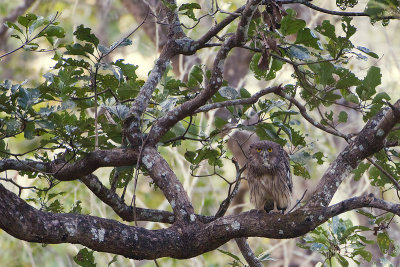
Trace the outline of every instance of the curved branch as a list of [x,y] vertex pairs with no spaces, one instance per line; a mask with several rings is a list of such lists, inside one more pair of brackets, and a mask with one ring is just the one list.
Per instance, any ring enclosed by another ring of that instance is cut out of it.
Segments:
[[349,199],[327,208],[322,206],[310,208],[304,207],[286,215],[278,214],[265,214],[254,210],[236,215],[226,216],[205,224],[198,222],[182,227],[174,225],[166,229],[154,230],[149,230],[139,227],[125,225],[116,221],[88,215],[74,214],[57,214],[40,211],[32,207],[13,193],[0,184],[0,209],[4,215],[0,217],[0,228],[18,239],[34,242],[50,244],[67,243],[80,244],[97,251],[108,252],[136,259],[153,259],[162,257],[185,258],[193,257],[214,249],[234,238],[238,238],[255,236],[281,239],[298,237],[312,230],[332,217],[350,210],[363,207],[372,207],[382,209],[400,216],[400,205],[380,200],[371,195]]
[[329,128],[325,126],[311,118],[311,117],[307,112],[306,108],[297,100],[293,97],[288,94],[287,94],[281,90],[276,90],[274,93],[286,99],[295,105],[299,110],[302,116],[310,123],[316,127],[320,129],[333,135],[341,137],[348,141],[349,137],[346,135],[337,131],[337,130]]
[[235,34],[226,40],[221,48],[218,52],[214,61],[211,78],[205,89],[193,99],[182,104],[169,112],[154,123],[149,133],[149,144],[153,145],[157,143],[164,134],[179,121],[188,116],[193,114],[194,111],[204,105],[218,90],[221,86],[223,81],[223,75],[225,60],[230,50],[245,41],[243,38],[247,38],[247,30],[248,26],[246,26],[250,21],[261,0],[252,0],[247,2],[246,6],[243,11],[239,25]]
[[264,266],[257,258],[254,253],[251,249],[246,239],[244,238],[239,238],[235,239],[235,241],[237,244],[243,256],[249,265],[251,267],[262,267]]
[[[282,4],[301,4],[320,12],[332,15],[345,16],[349,16],[353,17],[357,16],[372,17],[372,16],[364,12],[353,12],[335,11],[322,8],[315,5],[311,3],[307,0],[283,0],[279,1],[280,0],[276,1]],[[386,16],[382,17],[378,17],[377,19],[399,19],[400,17],[400,16]]]
[[162,191],[169,202],[178,221],[182,220],[186,223],[191,223],[195,222],[196,218],[193,207],[186,192],[181,183],[169,166],[165,160],[158,152],[156,148],[150,147],[145,147],[143,152],[143,156],[141,160],[147,170],[148,170],[151,177],[156,184]]
[[5,35],[8,30],[8,29],[5,25],[6,22],[8,21],[13,22],[17,20],[18,16],[19,16],[25,13],[26,11],[36,0],[25,0],[24,3],[19,6],[6,17],[3,19],[0,25],[0,43],[5,43]]
[[384,146],[386,137],[396,123],[400,122],[400,99],[393,106],[392,108],[383,108],[379,113],[369,120],[357,136],[338,156],[335,161],[331,164],[319,183],[315,193],[307,205],[312,206],[328,206],[333,196],[344,179],[349,175],[351,171],[357,167],[360,161],[368,157],[382,149]]
[[273,87],[269,87],[261,90],[250,97],[248,98],[233,100],[229,100],[227,101],[214,103],[205,105],[197,109],[194,113],[206,112],[215,109],[229,106],[244,105],[248,105],[253,104],[257,102],[259,98],[270,93],[274,93],[278,91],[280,88],[280,86],[275,86]]
[[98,150],[90,153],[84,157],[72,163],[67,163],[63,160],[57,159],[51,162],[46,162],[22,160],[6,159],[0,161],[0,172],[9,170],[40,172],[54,175],[55,178],[61,181],[69,181],[76,180],[82,177],[90,174],[100,167],[115,167],[132,165],[137,162],[138,154],[134,149],[112,149],[110,150]]

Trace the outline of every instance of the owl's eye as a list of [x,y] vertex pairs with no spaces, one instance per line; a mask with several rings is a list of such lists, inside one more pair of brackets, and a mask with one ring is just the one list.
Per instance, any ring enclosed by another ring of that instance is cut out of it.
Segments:
[[256,150],[257,152],[261,152],[261,148],[257,148]]
[[268,150],[268,152],[272,152],[272,148],[268,148],[267,152]]

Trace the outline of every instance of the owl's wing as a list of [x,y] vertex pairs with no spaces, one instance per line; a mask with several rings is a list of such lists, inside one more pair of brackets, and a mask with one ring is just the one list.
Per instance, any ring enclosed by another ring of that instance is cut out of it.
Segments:
[[284,158],[283,162],[284,166],[284,170],[286,175],[286,182],[290,190],[290,192],[292,192],[293,184],[292,180],[292,176],[290,168],[290,160],[289,156],[287,152],[283,150]]

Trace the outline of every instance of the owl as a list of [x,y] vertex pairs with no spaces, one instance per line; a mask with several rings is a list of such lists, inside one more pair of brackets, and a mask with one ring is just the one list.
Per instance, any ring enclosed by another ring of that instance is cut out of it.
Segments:
[[250,145],[248,159],[248,173],[247,178],[250,190],[250,202],[259,210],[265,210],[267,213],[274,209],[276,202],[276,208],[283,213],[290,204],[292,195],[292,178],[290,170],[289,157],[286,151],[277,143],[270,141],[259,141]]

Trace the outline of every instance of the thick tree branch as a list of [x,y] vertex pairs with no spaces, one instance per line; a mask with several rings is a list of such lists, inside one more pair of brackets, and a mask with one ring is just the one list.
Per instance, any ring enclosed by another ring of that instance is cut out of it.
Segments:
[[335,161],[331,164],[319,183],[315,193],[307,205],[312,206],[328,206],[333,196],[344,179],[349,175],[351,171],[357,167],[360,161],[368,157],[382,149],[384,146],[386,137],[396,123],[400,122],[400,99],[393,106],[392,108],[383,108],[377,115],[370,119],[355,139],[351,141],[349,145],[339,154]]
[[196,219],[193,207],[186,192],[181,183],[169,166],[165,160],[158,152],[156,148],[150,147],[146,147],[143,154],[142,161],[143,164],[148,171],[153,180],[159,188],[160,188],[171,205],[177,220],[182,220],[186,223],[193,223]]
[[[61,160],[56,160],[52,162],[24,161],[9,159],[0,161],[0,172],[8,170],[28,171],[41,172],[53,174],[56,179],[63,181],[69,181],[79,179],[94,193],[104,202],[112,207],[116,213],[126,220],[131,220],[132,207],[127,207],[117,195],[106,188],[92,173],[97,169],[101,167],[114,167],[135,165],[139,154],[133,149],[113,149],[111,150],[100,150],[89,153],[87,156],[73,163],[67,163]],[[141,161],[149,172],[151,177],[157,185],[164,193],[171,205],[178,219],[184,217],[193,221],[196,217],[188,197],[182,185],[168,165],[155,148],[145,148],[143,154]],[[172,222],[176,220],[168,217],[165,221],[166,214],[163,214],[163,222]]]
[[[117,215],[121,217],[124,220],[129,222],[134,221],[133,207],[126,205],[124,201],[114,192],[105,187],[95,175],[91,174],[86,176],[81,177],[80,179],[100,200],[111,207]],[[173,213],[165,211],[156,210],[148,209],[136,208],[136,219],[139,221],[147,221],[168,223],[172,223],[175,221],[175,217]]]
[[[189,46],[186,44],[194,42],[186,37],[180,25],[178,13],[166,8],[169,25],[168,40],[154,66],[147,80],[141,88],[139,93],[134,101],[130,110],[130,114],[124,123],[124,133],[130,142],[132,146],[137,146],[141,144],[142,140],[142,136],[140,126],[141,125],[140,121],[143,113],[147,107],[154,91],[169,63],[172,57],[180,53],[193,53],[196,51],[187,51]],[[175,0],[170,0],[169,2],[176,5]]]
[[327,208],[319,206],[311,208],[304,207],[286,215],[261,213],[254,210],[236,215],[226,216],[205,224],[198,222],[188,225],[182,228],[175,224],[168,229],[150,230],[139,227],[125,225],[114,220],[104,219],[88,215],[74,214],[57,214],[39,211],[31,206],[0,184],[0,209],[3,215],[0,219],[0,228],[18,239],[34,242],[50,244],[67,243],[80,244],[97,251],[108,252],[136,259],[153,259],[161,257],[186,258],[193,257],[214,249],[234,238],[255,236],[281,239],[298,237],[308,232],[332,217],[350,210],[363,207],[372,207],[382,209],[400,216],[400,205],[387,202],[376,198],[371,195],[349,199]]
[[[114,192],[105,187],[95,175],[91,174],[80,178],[81,181],[101,200],[112,208],[116,214],[124,220],[129,222],[133,222],[135,220],[133,211],[134,207],[126,205],[122,199]],[[136,207],[136,221],[145,221],[167,223],[171,224],[176,221],[176,217],[173,213],[166,211],[140,208]],[[196,219],[204,223],[211,222],[214,218],[214,216],[205,216],[196,214]]]
[[239,25],[235,34],[224,41],[224,44],[218,52],[215,59],[210,80],[206,88],[198,95],[193,99],[184,103],[166,114],[155,122],[149,133],[149,143],[153,145],[157,143],[164,134],[179,121],[188,116],[193,114],[194,111],[204,105],[218,90],[221,86],[223,81],[223,73],[225,60],[230,50],[236,46],[240,45],[247,40],[247,29],[252,17],[260,2],[260,0],[252,0],[247,3],[245,8],[243,11]]
[[62,160],[55,160],[51,162],[46,162],[10,159],[0,160],[0,172],[8,170],[40,172],[54,175],[55,178],[61,181],[70,181],[75,180],[90,174],[97,169],[101,167],[114,167],[135,165],[139,154],[133,149],[112,149],[110,150],[98,150],[90,153],[84,157],[72,163],[68,163]]

